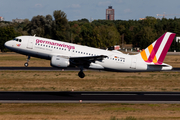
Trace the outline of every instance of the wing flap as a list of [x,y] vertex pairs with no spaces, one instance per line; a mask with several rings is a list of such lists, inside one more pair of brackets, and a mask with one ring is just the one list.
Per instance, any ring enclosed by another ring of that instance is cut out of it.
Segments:
[[96,61],[101,61],[108,56],[104,55],[100,55],[98,56],[88,56],[76,57],[72,57],[70,58],[70,62],[75,65],[79,65],[88,66],[91,64],[89,63],[94,63]]
[[102,60],[108,56],[105,55],[101,55],[97,56],[89,56],[75,57],[71,57],[71,59],[75,59],[86,60]]

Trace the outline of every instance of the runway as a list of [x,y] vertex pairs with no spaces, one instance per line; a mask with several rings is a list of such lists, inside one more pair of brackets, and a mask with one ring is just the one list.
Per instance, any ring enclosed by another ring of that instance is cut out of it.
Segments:
[[[25,70],[30,71],[79,71],[79,68],[71,67],[69,67],[65,69],[52,67],[0,67],[0,71],[5,70],[21,70],[25,71],[23,70],[27,71]],[[170,71],[176,71],[176,72],[180,71],[180,68],[174,68]],[[84,69],[87,70],[91,70],[91,71],[94,69]]]
[[0,67],[0,71],[5,70],[26,70],[30,71],[28,70],[33,71],[65,71],[63,70],[70,71],[79,71],[79,68],[71,67],[69,67],[65,69],[52,67]]
[[[68,91],[54,92],[36,92],[28,91],[26,92],[0,92],[0,103],[172,103],[170,104],[180,103],[180,92],[72,92]],[[12,70],[33,71],[79,71],[79,68],[73,68],[61,69],[50,67],[0,67],[0,71],[8,70]],[[180,68],[175,68],[171,71],[180,71]]]
[[180,92],[72,92],[68,91],[54,92],[32,92],[28,91],[30,92],[0,92],[0,103],[180,103]]

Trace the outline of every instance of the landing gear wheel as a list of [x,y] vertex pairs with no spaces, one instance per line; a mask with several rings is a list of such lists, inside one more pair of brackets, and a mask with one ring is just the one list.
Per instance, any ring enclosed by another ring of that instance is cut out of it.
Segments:
[[28,67],[28,63],[30,59],[30,56],[28,56],[27,61],[24,65],[26,67]]
[[27,62],[23,65],[26,67],[28,67],[28,63]]
[[78,75],[80,78],[84,78],[85,76],[85,75],[81,70],[78,74]]

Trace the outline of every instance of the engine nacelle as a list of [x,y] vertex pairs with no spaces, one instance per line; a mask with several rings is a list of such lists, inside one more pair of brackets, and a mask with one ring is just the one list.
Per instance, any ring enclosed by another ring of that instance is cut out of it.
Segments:
[[104,69],[104,67],[100,65],[95,63],[91,63],[89,67],[89,68],[96,69],[101,69],[99,70]]
[[70,64],[70,63],[68,58],[64,58],[60,56],[53,56],[51,59],[51,66],[55,67],[59,67],[64,68],[69,66]]

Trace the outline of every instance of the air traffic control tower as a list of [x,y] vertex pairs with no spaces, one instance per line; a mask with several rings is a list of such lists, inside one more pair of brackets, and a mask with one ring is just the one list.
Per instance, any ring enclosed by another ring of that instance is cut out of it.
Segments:
[[112,6],[108,6],[108,9],[106,9],[106,20],[114,20],[114,9],[112,9]]

